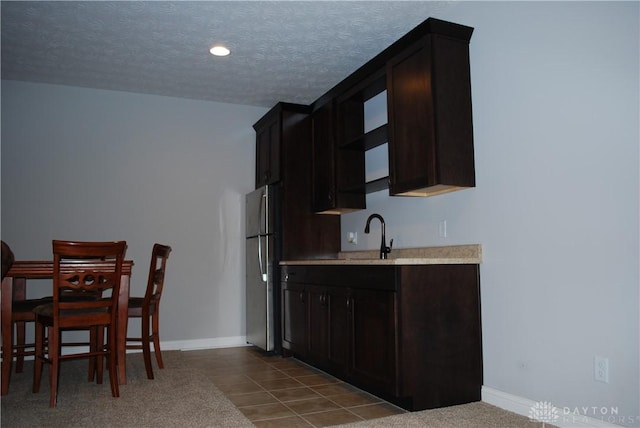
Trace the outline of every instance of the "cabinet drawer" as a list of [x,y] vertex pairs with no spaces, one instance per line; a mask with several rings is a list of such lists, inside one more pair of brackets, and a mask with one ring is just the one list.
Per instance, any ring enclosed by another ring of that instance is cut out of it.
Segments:
[[347,287],[354,288],[363,288],[375,290],[386,290],[395,291],[396,287],[396,280],[397,266],[382,266],[360,265],[356,266],[334,265],[323,265],[319,266],[303,265],[287,265],[282,267],[282,280],[285,282]]

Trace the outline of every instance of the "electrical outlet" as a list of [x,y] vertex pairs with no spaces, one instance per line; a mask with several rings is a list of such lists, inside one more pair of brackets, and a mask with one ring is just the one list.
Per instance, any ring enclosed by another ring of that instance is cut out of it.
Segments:
[[357,243],[357,232],[348,232],[347,238],[347,242],[351,244],[356,245]]
[[600,356],[594,356],[594,379],[600,382],[609,383],[609,362],[608,358]]

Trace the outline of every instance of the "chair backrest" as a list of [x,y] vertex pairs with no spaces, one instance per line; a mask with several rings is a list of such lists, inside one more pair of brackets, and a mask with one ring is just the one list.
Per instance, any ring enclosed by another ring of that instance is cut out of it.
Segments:
[[1,273],[2,275],[2,280],[13,264],[15,260],[14,254],[8,245],[3,241],[1,241],[1,251],[2,269]]
[[145,293],[143,304],[144,306],[148,306],[153,301],[159,301],[162,293],[164,283],[167,260],[172,249],[168,246],[156,243],[153,247],[149,272],[147,286]]
[[[81,242],[53,240],[54,271],[53,286],[53,302],[54,318],[60,325],[67,324],[75,326],[74,322],[85,322],[89,319],[95,320],[96,324],[109,322],[109,318],[115,317],[120,286],[123,260],[126,249],[126,241],[98,242]],[[60,314],[68,322],[59,322]],[[110,296],[106,298],[96,298],[103,297],[110,292]],[[78,298],[83,295],[88,298]],[[65,298],[70,296],[74,298]]]

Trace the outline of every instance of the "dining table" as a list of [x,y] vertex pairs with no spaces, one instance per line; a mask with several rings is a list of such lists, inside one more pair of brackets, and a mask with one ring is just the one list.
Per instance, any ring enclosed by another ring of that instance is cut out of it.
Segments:
[[[6,355],[12,356],[11,349],[13,344],[12,303],[17,300],[26,300],[27,280],[53,279],[53,260],[47,260],[31,261],[15,260],[6,275],[2,280],[0,297],[1,317],[1,330],[4,355],[1,365],[1,396],[8,393],[13,358]],[[128,316],[128,305],[130,290],[130,280],[133,264],[133,260],[124,260],[122,268],[121,282],[118,299],[117,332],[117,376],[120,384],[126,384],[126,343]],[[32,281],[32,284],[50,284],[46,281]]]

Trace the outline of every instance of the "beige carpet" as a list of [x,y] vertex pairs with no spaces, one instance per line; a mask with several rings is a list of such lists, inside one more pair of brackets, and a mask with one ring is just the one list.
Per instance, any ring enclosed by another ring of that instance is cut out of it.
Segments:
[[128,384],[120,386],[120,398],[112,398],[107,378],[102,385],[87,382],[87,360],[63,361],[57,406],[54,410],[48,408],[49,394],[48,379],[43,378],[40,394],[31,393],[32,365],[29,361],[25,365],[25,372],[21,374],[12,374],[9,393],[1,399],[1,424],[3,428],[20,427],[179,427],[253,427],[249,420],[208,380],[196,371],[185,367],[181,362],[181,351],[163,352],[165,370],[154,370],[155,380],[147,380],[141,353],[129,354],[127,360]]
[[[543,427],[542,423],[533,422],[528,418],[512,413],[483,402],[477,402],[468,404],[437,409],[428,410],[387,417],[373,420],[341,425],[342,428],[360,428],[364,427],[381,428],[426,427],[435,428],[482,428],[486,427],[503,428],[532,428]],[[553,428],[548,423],[544,427]]]
[[[196,369],[189,368],[182,357],[183,353],[178,351],[164,352],[165,370],[154,370],[156,380],[147,380],[141,354],[129,354],[127,362],[129,384],[120,386],[120,398],[112,399],[107,378],[102,385],[86,382],[87,366],[86,360],[63,362],[57,409],[48,409],[49,392],[48,381],[43,378],[41,393],[35,394],[31,393],[32,363],[26,362],[24,374],[12,374],[9,394],[1,399],[1,424],[2,428],[23,427],[141,427],[207,427],[250,428],[254,426],[224,395],[210,380]],[[511,413],[485,403],[474,403],[465,405],[410,413],[340,426],[346,428],[375,427],[414,427],[473,428],[484,427],[509,428],[532,428],[542,425],[531,422],[528,418]]]

